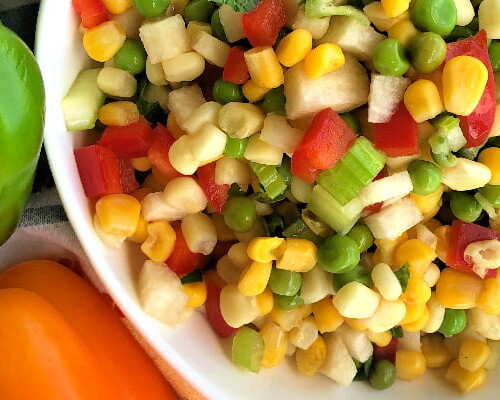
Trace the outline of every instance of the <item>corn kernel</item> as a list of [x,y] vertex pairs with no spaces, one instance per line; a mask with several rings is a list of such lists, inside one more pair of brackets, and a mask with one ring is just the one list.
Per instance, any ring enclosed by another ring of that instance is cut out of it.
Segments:
[[395,261],[394,256],[395,251],[400,244],[408,240],[408,235],[406,232],[396,239],[392,240],[388,239],[376,239],[374,242],[377,248],[374,254],[373,259],[373,264],[385,263],[389,265],[396,265]]
[[333,305],[332,298],[331,296],[328,296],[323,299],[317,302],[312,305],[312,310],[316,324],[320,333],[322,333],[335,331],[337,329],[344,323],[344,319]]
[[216,267],[217,274],[228,284],[238,284],[242,271],[233,264],[226,255],[225,255],[217,260]]
[[254,296],[262,293],[265,289],[269,280],[272,268],[272,262],[266,262],[264,263],[253,261],[241,274],[240,280],[238,284],[238,289],[244,294],[248,296]]
[[486,372],[484,368],[480,368],[474,372],[470,372],[460,367],[459,360],[455,360],[449,367],[446,373],[445,378],[450,381],[456,384],[459,390],[464,393],[468,393],[472,391],[476,390],[483,386],[486,381]]
[[387,30],[389,37],[397,40],[403,44],[406,48],[410,42],[419,32],[412,23],[410,19],[403,19],[395,24]]
[[168,114],[167,123],[166,128],[171,132],[173,136],[177,139],[182,136],[187,134],[187,132],[182,129],[177,122],[176,118],[172,112]]
[[384,332],[398,325],[402,321],[406,314],[406,306],[402,300],[389,301],[382,299],[376,311],[372,317],[364,319],[358,320],[366,326],[366,328],[374,332]]
[[385,300],[397,300],[402,293],[402,288],[400,283],[396,276],[392,270],[386,263],[381,263],[376,265],[373,269],[371,274],[372,280],[375,286],[381,295]]
[[304,70],[311,79],[317,79],[341,67],[345,64],[345,57],[341,49],[338,45],[331,43],[324,43],[309,52],[309,53],[304,60]]
[[141,172],[145,172],[151,169],[152,165],[147,157],[136,157],[138,158],[134,158],[130,159],[130,163],[132,167],[136,170]]
[[289,331],[294,328],[299,326],[303,318],[304,318],[303,313],[299,306],[290,310],[283,310],[278,307],[274,307],[269,314],[270,319],[275,322],[282,327],[285,331]]
[[479,295],[477,299],[477,305],[484,313],[492,315],[500,315],[500,283],[499,278],[488,278],[483,280],[483,284]]
[[488,78],[488,72],[486,67],[479,59],[469,56],[457,56],[446,62],[443,72],[443,90],[444,104],[447,111],[459,115],[465,116],[469,115],[473,112],[480,100],[485,89]]
[[113,126],[126,126],[134,123],[139,122],[139,111],[136,104],[132,102],[128,101],[115,101],[107,104],[101,107],[99,111],[99,119],[104,125]]
[[303,60],[312,49],[312,36],[310,32],[304,29],[296,29],[286,36],[280,41],[276,51],[278,59],[281,63],[283,65],[287,67],[291,67]]
[[461,343],[458,360],[460,367],[470,372],[474,372],[480,368],[485,364],[489,357],[491,352],[489,346],[484,342],[474,339],[466,339]]
[[194,253],[200,253],[206,255],[211,254],[217,242],[217,235],[215,227],[212,221],[208,215],[203,213],[192,213],[183,218],[181,225],[181,229],[187,245],[190,251]]
[[346,318],[344,320],[347,325],[354,330],[359,331],[365,331],[368,329],[365,323],[366,319]]
[[479,155],[478,161],[483,164],[487,166],[491,171],[491,178],[488,184],[495,185],[500,185],[500,148],[494,147],[484,149]]
[[103,0],[103,3],[106,8],[109,12],[113,14],[118,15],[125,13],[127,10],[131,8],[133,4],[133,0]]
[[311,346],[307,349],[297,349],[295,357],[296,359],[297,367],[300,373],[305,376],[312,376],[317,373],[323,364],[326,358],[327,350],[326,344],[324,340],[320,335]]
[[251,322],[260,315],[260,311],[256,297],[257,296],[246,296],[240,291],[236,285],[228,284],[222,288],[220,295],[220,310],[224,320],[230,327],[238,328]]
[[431,289],[423,279],[417,276],[411,276],[408,282],[407,287],[401,298],[407,305],[413,305],[417,304],[426,303],[430,299],[431,293]]
[[136,230],[140,215],[141,205],[139,201],[131,195],[123,194],[115,194],[113,195],[103,196],[96,202],[96,213],[99,219],[103,231],[108,234],[120,236],[131,236]]
[[347,318],[370,318],[375,314],[380,302],[380,295],[376,292],[357,281],[352,281],[343,286],[335,295],[332,302],[341,315]]
[[147,229],[148,237],[141,246],[141,251],[145,254],[152,260],[155,262],[164,262],[172,253],[176,239],[176,233],[170,224],[166,221],[157,221],[149,223]]
[[123,29],[117,21],[108,21],[86,31],[83,37],[83,45],[88,55],[93,59],[100,62],[105,62],[111,59],[119,51],[126,39],[126,35]]
[[438,89],[432,81],[423,79],[419,79],[407,88],[404,95],[404,104],[413,118],[418,124],[433,118],[439,114],[444,110]]
[[265,315],[269,314],[272,310],[274,306],[274,299],[272,291],[268,288],[266,288],[261,294],[257,295],[257,299],[258,305],[260,311],[260,315]]
[[418,239],[410,239],[399,246],[395,253],[395,264],[402,267],[407,261],[410,265],[411,276],[422,277],[429,265],[436,257],[436,253],[424,242]]
[[148,222],[144,219],[142,215],[141,216],[140,214],[138,223],[135,231],[132,235],[128,237],[128,240],[137,243],[142,243],[147,239],[148,235],[147,230]]
[[381,0],[381,3],[384,11],[387,16],[391,18],[399,16],[399,15],[408,10],[410,2],[409,0]]
[[289,340],[292,344],[298,348],[305,349],[309,348],[314,342],[318,336],[318,329],[315,322],[313,316],[308,317],[304,318],[299,326],[292,329],[289,335]]
[[205,60],[199,53],[192,51],[190,52],[184,53],[172,58],[162,61],[162,65],[165,75],[166,80],[170,82],[174,82],[191,81],[199,77],[205,71]]
[[378,30],[383,31],[387,31],[393,26],[397,23],[402,20],[409,19],[409,15],[407,11],[404,12],[395,17],[389,17],[386,13],[380,1],[374,1],[369,4],[363,8],[364,13],[367,16],[371,23],[373,23]]
[[99,238],[104,245],[110,248],[116,249],[120,247],[122,243],[126,240],[126,236],[115,235],[104,232],[102,228],[99,220],[99,216],[95,213],[93,220],[93,226],[96,233]]
[[477,299],[481,291],[482,285],[482,280],[477,276],[463,272],[450,268],[445,268],[441,273],[440,278],[436,286],[436,295],[439,302],[446,308],[459,309],[467,309],[474,308],[477,303]]
[[486,185],[490,181],[492,174],[490,169],[485,165],[481,163],[464,158],[458,157],[456,166],[450,167],[442,168],[442,182],[451,189],[457,191],[466,191],[480,188]]
[[451,234],[451,226],[444,225],[437,228],[434,232],[437,238],[436,253],[438,257],[442,262],[446,262],[449,245]]
[[278,260],[276,264],[276,268],[299,272],[309,272],[317,263],[317,249],[314,243],[305,239],[287,238],[285,242],[282,255]]
[[368,339],[379,347],[386,347],[391,342],[392,338],[390,331],[376,332],[372,332],[374,331],[367,330],[366,333]]
[[412,351],[410,350],[400,349],[396,351],[395,363],[397,378],[404,380],[413,380],[418,378],[424,374],[426,370],[426,360],[424,356],[421,352]]
[[207,294],[207,290],[205,282],[201,281],[202,282],[195,282],[183,284],[183,288],[188,295],[187,307],[191,308],[195,308],[200,306],[204,304],[206,300]]
[[443,367],[449,364],[452,358],[451,354],[446,346],[444,342],[444,338],[438,334],[432,335],[426,335],[422,337],[422,352],[426,360],[427,366],[430,368],[438,368]]
[[277,260],[280,257],[285,240],[282,238],[276,237],[272,237],[268,238],[266,237],[264,238],[255,238],[248,244],[247,251],[248,256],[253,260],[262,263],[266,263]]
[[242,86],[242,90],[243,94],[247,100],[251,103],[259,102],[259,101],[263,100],[265,96],[270,90],[269,88],[264,88],[255,84],[254,80],[249,80]]
[[137,79],[130,73],[121,69],[113,67],[104,67],[99,73],[97,79],[97,84],[100,90],[109,95],[124,98],[131,97],[137,92]]
[[426,306],[429,312],[429,318],[427,324],[422,328],[422,332],[431,333],[437,332],[441,325],[444,319],[445,312],[445,308],[441,305],[437,299],[435,292],[431,293],[431,297],[427,303]]
[[283,360],[286,354],[288,342],[288,333],[275,323],[269,320],[260,330],[260,333],[264,341],[265,347],[263,357],[260,363],[262,367],[270,368],[279,365]]
[[407,305],[406,308],[406,313],[404,317],[400,322],[401,325],[403,325],[415,322],[419,320],[423,315],[425,313],[426,305],[425,303],[419,303],[417,304],[411,305]]
[[415,321],[409,323],[403,324],[401,324],[401,326],[405,331],[410,332],[418,332],[422,330],[427,324],[429,320],[429,315],[430,315],[429,311],[427,307],[426,308],[425,306],[424,311],[420,317],[420,318]]
[[272,47],[267,46],[265,47],[256,47],[248,51],[246,51],[244,56],[252,81],[257,85],[261,87],[270,89],[278,87],[283,84],[284,80],[283,70]]

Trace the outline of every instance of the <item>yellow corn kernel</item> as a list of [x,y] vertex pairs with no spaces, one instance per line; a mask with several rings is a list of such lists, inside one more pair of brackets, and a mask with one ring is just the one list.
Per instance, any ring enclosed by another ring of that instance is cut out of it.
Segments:
[[144,219],[142,215],[141,216],[140,214],[138,223],[135,232],[127,239],[129,240],[136,243],[142,243],[147,239],[148,235],[147,230],[148,222]]
[[304,239],[288,238],[285,242],[284,248],[282,250],[283,253],[276,263],[276,267],[280,269],[298,272],[309,272],[317,263],[317,248],[315,244],[308,240]]
[[367,326],[365,324],[361,319],[351,318],[345,318],[345,322],[348,326],[354,330],[359,331],[365,331],[367,330]]
[[438,368],[443,367],[449,364],[452,358],[451,354],[445,344],[444,339],[441,335],[437,334],[431,335],[426,335],[422,337],[422,352],[426,360],[427,366],[430,368]]
[[394,254],[397,247],[408,239],[408,233],[404,232],[401,236],[393,240],[385,239],[376,239],[374,242],[377,248],[373,256],[373,262],[375,265],[381,263],[385,263],[389,265],[395,265]]
[[264,263],[253,261],[241,274],[240,280],[238,284],[238,288],[240,292],[247,296],[253,296],[261,294],[265,289],[269,280],[272,268],[272,262],[266,262]]
[[103,0],[103,3],[105,7],[109,12],[113,14],[118,15],[122,14],[132,7],[134,1],[130,0]]
[[335,331],[337,329],[344,323],[344,319],[333,305],[332,298],[331,296],[328,296],[323,299],[317,302],[312,305],[312,311],[318,330],[322,333]]
[[487,343],[474,339],[470,338],[465,340],[461,343],[460,347],[458,360],[460,367],[470,372],[474,372],[483,366],[487,361],[490,355],[491,351]]
[[128,101],[115,101],[107,104],[101,107],[99,111],[99,120],[104,124],[110,126],[126,126],[135,123],[139,121],[139,111],[136,104],[132,102]]
[[280,41],[276,51],[277,56],[282,65],[287,67],[291,67],[303,60],[312,49],[312,35],[308,30],[302,29],[296,29],[287,35]]
[[251,104],[263,100],[265,96],[270,90],[269,88],[264,88],[255,84],[254,80],[249,80],[242,86],[242,90],[243,94]]
[[459,115],[465,116],[469,115],[473,112],[480,100],[485,89],[488,78],[488,72],[486,66],[479,59],[469,56],[457,56],[446,62],[443,72],[443,90],[444,104],[447,111]]
[[429,265],[436,257],[436,253],[424,242],[418,239],[410,239],[399,246],[395,253],[395,264],[398,266],[403,266],[407,261],[410,265],[411,276],[422,277]]
[[407,305],[413,305],[417,304],[426,303],[430,298],[431,294],[431,290],[427,283],[420,276],[411,276],[409,280],[408,279],[408,284],[406,289],[401,298],[405,303]]
[[483,164],[487,166],[490,170],[492,175],[489,184],[494,185],[500,185],[500,148],[494,147],[484,149],[479,155],[478,161]]
[[341,67],[345,64],[345,57],[341,49],[338,45],[331,43],[324,43],[309,52],[309,53],[304,60],[304,70],[311,79],[317,79]]
[[423,79],[419,79],[407,88],[404,95],[404,103],[410,114],[418,124],[433,118],[439,114],[444,110],[438,89],[432,81]]
[[207,294],[207,290],[205,282],[201,281],[202,282],[195,282],[183,284],[183,287],[188,296],[187,307],[191,308],[195,308],[200,306],[204,304],[206,300]]
[[268,288],[266,288],[261,294],[257,295],[257,301],[261,316],[269,314],[272,310],[274,306],[274,299],[272,291]]
[[122,46],[126,39],[126,35],[123,29],[117,21],[110,20],[86,31],[83,36],[83,45],[88,55],[93,59],[100,62],[105,62],[111,59],[118,51]]
[[479,295],[477,299],[477,305],[484,313],[492,315],[500,315],[500,283],[499,278],[487,278],[483,280],[483,284]]
[[484,368],[480,368],[474,372],[470,372],[460,367],[459,360],[455,360],[449,367],[446,373],[445,378],[450,381],[456,384],[456,385],[461,392],[466,393],[476,390],[483,386],[486,381],[486,372]]
[[139,158],[134,158],[130,159],[130,163],[133,168],[138,171],[145,172],[151,169],[152,165],[147,157],[137,157]]
[[444,189],[444,185],[441,184],[437,190],[430,194],[425,196],[419,196],[412,193],[410,196],[413,199],[417,206],[423,214],[429,213],[431,211],[436,208],[436,206],[441,207],[441,200]]
[[426,370],[426,360],[424,356],[421,352],[403,349],[396,350],[395,364],[396,370],[396,375],[399,379],[406,380],[413,380],[418,378],[424,374]]
[[381,3],[384,11],[387,16],[391,18],[399,16],[399,15],[408,10],[410,2],[410,0],[381,0]]
[[168,115],[166,128],[172,133],[172,135],[177,139],[186,134],[187,134],[179,125],[176,120],[173,112],[170,112]]
[[407,305],[406,308],[406,313],[404,318],[400,321],[400,325],[404,325],[412,323],[417,321],[422,317],[425,312],[426,307],[425,303],[419,303],[417,304],[411,305]]
[[476,307],[478,297],[481,291],[482,285],[482,280],[477,276],[463,272],[450,268],[445,268],[441,273],[440,278],[436,286],[436,290],[435,292],[438,300],[445,308],[460,309],[470,309]]
[[434,232],[437,238],[436,253],[438,257],[442,262],[446,262],[450,239],[451,233],[451,226],[444,225],[437,228]]
[[147,231],[148,237],[141,246],[141,251],[153,261],[156,262],[164,262],[172,253],[176,239],[176,233],[168,221],[156,221],[148,224]]
[[318,335],[318,337],[308,349],[302,349],[298,348],[295,355],[297,367],[300,373],[305,376],[312,376],[317,373],[323,364],[326,357],[327,351],[326,343],[322,337]]
[[261,87],[270,89],[278,87],[284,83],[284,75],[283,70],[272,47],[266,46],[264,47],[257,47],[245,52],[244,56],[251,78],[255,84]]
[[275,306],[269,314],[270,319],[282,327],[285,331],[289,331],[294,328],[300,326],[301,322],[304,317],[303,312],[300,308],[300,306],[289,310],[283,310]]
[[401,324],[401,326],[405,331],[410,332],[418,332],[422,330],[427,324],[429,320],[430,315],[429,311],[427,307],[425,307],[423,312],[419,319],[415,321],[409,323],[403,324]]
[[376,333],[369,330],[368,331],[367,329],[366,334],[369,340],[375,344],[380,347],[386,347],[390,343],[392,339],[392,334],[388,331],[380,332]]
[[160,192],[164,190],[165,184],[161,184],[163,183],[157,181],[153,175],[154,174],[149,174],[145,179],[142,185],[142,188],[151,190],[153,192]]
[[99,219],[102,229],[105,233],[120,236],[131,236],[136,230],[140,215],[141,205],[139,201],[133,196],[126,194],[115,194],[113,195],[103,196],[96,202],[96,213]]
[[369,4],[363,8],[365,14],[378,30],[383,31],[387,31],[393,26],[400,21],[405,19],[409,19],[409,13],[406,11],[402,13],[395,17],[389,17],[386,13],[380,1],[374,1]]
[[270,368],[279,365],[285,357],[288,344],[288,333],[275,323],[269,320],[260,330],[260,333],[264,341],[265,347],[263,357],[260,364],[263,367]]
[[284,238],[274,237],[259,237],[254,239],[248,244],[247,251],[248,257],[253,260],[262,263],[266,263],[277,260],[280,256],[281,250],[285,242]]
[[138,201],[142,201],[147,195],[152,193],[152,189],[148,187],[142,187],[132,192],[131,195],[137,199]]
[[387,30],[389,37],[397,40],[403,44],[406,47],[409,43],[419,32],[412,23],[410,19],[403,19],[395,24]]

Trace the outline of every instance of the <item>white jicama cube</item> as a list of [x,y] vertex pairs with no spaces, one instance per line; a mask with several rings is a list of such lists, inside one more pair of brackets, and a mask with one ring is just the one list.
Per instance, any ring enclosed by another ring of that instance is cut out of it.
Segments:
[[250,137],[244,154],[244,158],[250,161],[262,164],[271,165],[280,165],[282,161],[283,157],[283,151],[280,149],[261,140],[259,134],[255,134]]
[[298,129],[294,128],[289,125],[285,116],[270,113],[265,117],[261,133],[261,140],[265,142],[281,149],[284,153],[291,154],[293,153],[296,147],[302,139],[305,132]]
[[232,284],[228,284],[222,289],[220,295],[220,308],[224,321],[230,326],[234,328],[238,328],[251,322],[261,314],[256,296],[247,296],[241,293],[236,285]]
[[330,25],[325,35],[319,41],[319,43],[333,43],[338,45],[345,51],[359,59],[365,61],[371,60],[376,46],[380,42],[385,39],[385,36],[379,33],[370,25],[366,26],[356,18],[348,16],[334,16],[331,20]]
[[193,133],[200,129],[204,125],[208,123],[215,125],[218,125],[218,118],[219,112],[222,106],[218,103],[214,101],[210,101],[203,104],[187,118],[184,124],[185,130],[189,133]]
[[315,321],[313,317],[309,317],[302,320],[301,324],[297,327],[293,328],[289,333],[288,337],[290,342],[296,347],[303,349],[308,349],[317,338],[318,336],[318,329],[316,325]]
[[389,121],[399,104],[403,99],[405,91],[411,82],[410,78],[372,74],[372,78],[370,88],[368,115],[368,121],[372,123],[381,123]]
[[354,379],[357,373],[356,366],[340,336],[337,332],[335,332],[324,335],[327,349],[327,355],[319,371],[321,373],[327,376],[336,382],[344,386],[348,386]]
[[459,158],[457,163],[454,167],[442,168],[442,182],[454,191],[466,191],[476,189],[484,186],[491,180],[491,170],[486,165],[464,158]]
[[427,244],[433,251],[435,251],[437,246],[437,236],[425,225],[421,223],[418,223],[415,228],[416,234],[416,238]]
[[500,340],[500,315],[490,315],[485,313],[477,307],[469,310],[467,314],[470,328],[476,331],[480,335],[487,339],[496,340]]
[[168,83],[165,77],[165,73],[161,63],[152,64],[148,57],[146,60],[146,75],[149,81],[154,85],[162,86]]
[[348,326],[349,325],[343,324],[337,331],[341,337],[343,342],[347,348],[349,353],[351,357],[363,363],[367,361],[371,357],[373,353],[373,346],[371,342],[364,331],[359,331],[355,330]]
[[498,364],[498,363],[500,359],[500,341],[487,340],[487,343],[490,349],[491,350],[490,355],[487,361],[483,366],[486,370],[494,370]]
[[200,160],[193,154],[191,150],[192,146],[192,137],[185,135],[183,135],[176,140],[171,146],[168,153],[168,157],[170,162],[175,169],[179,172],[184,175],[190,175],[194,174],[200,165]]
[[306,73],[302,62],[289,69],[285,74],[284,88],[286,100],[286,113],[288,118],[292,120],[310,116],[326,108],[331,108],[338,113],[348,112],[366,103],[369,95],[369,80],[365,69],[355,58],[346,54],[346,62],[342,67],[317,79],[311,79]]
[[209,34],[212,34],[211,24],[197,21],[190,21],[187,26],[187,33],[190,41],[191,43],[192,37],[198,33],[196,32],[203,31]]
[[173,327],[185,321],[193,311],[187,307],[188,295],[184,290],[179,277],[169,269],[167,265],[163,263],[156,263],[149,260],[144,263],[138,279],[139,295],[143,310],[149,315],[166,324]]
[[228,257],[229,256],[225,255],[218,260],[216,266],[216,270],[218,275],[228,284],[232,284],[237,285],[239,281],[242,270],[234,265]]
[[305,304],[311,304],[316,302],[333,293],[332,279],[331,274],[322,269],[320,266],[317,265],[309,271],[302,274],[302,283],[300,292],[300,296],[303,300]]
[[168,221],[172,221],[177,220],[183,218],[186,214],[186,212],[175,208],[167,204],[164,198],[163,193],[159,192],[154,192],[156,193],[151,193],[144,197],[141,203],[141,211],[144,218],[148,222],[164,220]]
[[207,207],[208,200],[199,184],[191,177],[180,177],[169,181],[165,187],[163,194],[166,203],[172,207],[188,213],[197,213],[202,211]]
[[470,0],[454,0],[457,12],[457,20],[456,25],[461,26],[465,26],[469,24],[473,19],[475,15],[475,11],[473,6]]
[[145,49],[152,64],[155,64],[168,59],[173,58],[190,50],[189,40],[182,16],[180,14],[163,19],[145,23],[140,27],[139,31],[140,37],[144,45]]
[[305,8],[303,5],[299,7],[291,26],[293,30],[302,29],[309,31],[311,34],[313,39],[320,39],[324,36],[328,29],[330,22],[330,17],[312,18],[305,16]]
[[184,129],[184,125],[186,121],[200,106],[206,102],[200,87],[196,84],[184,87],[171,91],[168,97],[168,107],[173,113],[178,124]]
[[403,171],[378,180],[373,181],[364,188],[358,196],[365,206],[366,206],[396,198],[400,198],[405,196],[412,192],[413,186],[409,173],[407,171]]
[[120,236],[106,233],[102,228],[98,214],[95,214],[93,220],[93,225],[95,232],[99,238],[107,247],[115,249],[119,248],[122,244],[127,238],[127,236]]
[[365,222],[368,226],[376,239],[388,239],[393,240],[400,236],[401,234],[414,226],[423,220],[423,216],[420,210],[412,199],[408,197],[406,197],[386,207],[382,208],[382,210],[365,218]]
[[357,281],[352,281],[343,286],[333,297],[333,303],[334,305],[341,315],[347,318],[370,318],[375,314],[380,302],[380,298],[379,294]]
[[227,140],[227,135],[216,126],[211,124],[205,124],[196,132],[189,136],[190,140],[191,152],[197,161],[204,162],[210,161],[222,155],[224,151]]
[[415,332],[413,332],[403,331],[403,337],[399,339],[398,345],[398,349],[403,349],[412,351],[421,352],[421,335],[419,331]]
[[203,57],[196,52],[187,52],[170,59],[162,61],[162,65],[166,79],[170,82],[192,81],[201,75],[205,69],[205,61]]
[[131,97],[137,92],[137,81],[133,75],[126,71],[118,68],[110,67],[106,67],[101,70],[97,76],[97,84],[100,90],[108,95],[120,97]]
[[242,18],[244,14],[243,12],[237,12],[233,10],[234,9],[227,5],[222,5],[219,9],[219,15],[220,21],[225,33],[227,40],[231,43],[235,42],[246,37],[245,33],[242,26]]
[[242,189],[246,190],[252,179],[252,174],[248,164],[238,159],[224,157],[216,161],[215,174],[215,183],[221,185],[226,184],[230,185],[234,183],[238,184]]
[[371,275],[372,280],[374,285],[377,289],[382,297],[386,300],[391,301],[397,300],[402,293],[402,288],[400,283],[398,279],[392,270],[387,264],[383,263],[378,263],[373,269]]
[[264,123],[264,114],[258,106],[252,104],[236,102],[231,102],[221,107],[219,114],[219,125],[222,130],[227,133],[229,137],[243,139],[261,131]]
[[364,319],[361,322],[371,331],[377,333],[384,332],[398,325],[399,323],[404,317],[406,313],[406,306],[402,300],[389,301],[382,299],[377,309],[372,317]]
[[198,31],[193,34],[191,40],[191,47],[202,56],[211,64],[215,65],[222,68],[225,64],[231,48],[230,46],[206,32],[202,31]]
[[445,313],[445,307],[442,306],[437,299],[434,291],[426,305],[429,311],[429,319],[426,325],[422,330],[423,332],[428,333],[433,333],[437,332],[441,325],[444,319]]
[[139,29],[144,21],[144,17],[139,13],[135,7],[131,7],[124,13],[112,16],[112,19],[118,22],[126,34],[127,38],[135,39],[139,39]]
[[200,253],[206,255],[211,254],[217,242],[217,233],[214,225],[209,216],[203,213],[194,213],[182,218],[181,229],[187,245],[190,251],[194,253]]

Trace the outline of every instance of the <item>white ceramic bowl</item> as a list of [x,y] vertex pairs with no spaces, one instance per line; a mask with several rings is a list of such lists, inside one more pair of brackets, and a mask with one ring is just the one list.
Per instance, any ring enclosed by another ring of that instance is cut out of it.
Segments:
[[[294,360],[289,359],[276,368],[264,370],[256,374],[241,371],[230,362],[230,341],[218,339],[201,314],[195,314],[188,322],[173,330],[145,315],[141,310],[135,290],[135,281],[142,258],[132,246],[115,251],[103,246],[93,231],[91,210],[82,190],[73,155],[73,149],[90,143],[92,139],[88,134],[72,133],[66,131],[60,108],[61,101],[78,72],[90,63],[82,48],[77,19],[71,7],[71,0],[43,0],[38,23],[36,50],[45,81],[47,96],[47,112],[45,132],[45,144],[54,177],[63,203],[69,218],[95,270],[115,302],[154,349],[206,397],[213,400],[305,400],[348,399],[352,400],[373,399],[397,400],[434,398],[441,399],[454,399],[462,397],[444,379],[444,371],[435,371],[414,382],[398,382],[389,390],[380,392],[372,389],[366,383],[355,383],[348,388],[342,387],[325,377],[319,375],[312,378],[301,377],[296,371]],[[481,399],[494,399],[499,395],[495,391],[499,372],[489,373],[487,386],[466,398]]]

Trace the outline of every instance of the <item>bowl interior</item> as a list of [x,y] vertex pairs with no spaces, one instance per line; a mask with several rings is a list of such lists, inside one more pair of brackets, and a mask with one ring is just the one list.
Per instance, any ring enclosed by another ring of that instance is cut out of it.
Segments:
[[[147,316],[141,310],[135,290],[135,279],[143,260],[136,247],[126,245],[118,250],[111,250],[103,246],[93,231],[91,206],[84,195],[74,160],[72,149],[91,143],[94,138],[92,134],[66,132],[60,107],[60,103],[78,72],[91,64],[82,47],[77,18],[71,7],[71,0],[43,0],[41,6],[37,34],[36,52],[45,81],[47,97],[47,112],[45,132],[45,145],[56,184],[70,221],[96,272],[112,297],[123,312],[154,349],[206,397],[215,400],[267,400],[285,398],[289,400],[302,400],[308,398],[319,400],[335,398],[352,400],[371,399],[410,399],[434,396],[440,399],[454,399],[461,396],[444,381],[444,371],[436,370],[413,382],[398,382],[391,390],[381,392],[373,390],[367,384],[356,383],[345,389],[322,375],[309,378],[301,377],[296,371],[293,359],[289,359],[276,368],[264,370],[257,374],[240,371],[230,362],[230,341],[217,339],[201,313],[195,313],[188,322],[175,329],[171,329]],[[500,376],[498,372],[489,373],[487,386],[469,397],[477,399],[493,398],[495,385],[494,380]]]

